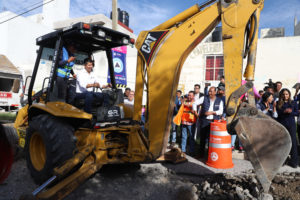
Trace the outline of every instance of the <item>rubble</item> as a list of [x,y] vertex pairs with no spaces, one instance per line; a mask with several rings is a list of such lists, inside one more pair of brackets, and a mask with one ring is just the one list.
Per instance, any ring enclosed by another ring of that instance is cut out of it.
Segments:
[[[117,165],[107,166],[100,170],[100,172],[83,184],[66,198],[67,200],[100,199],[104,200],[113,199],[134,199],[157,200],[163,199],[166,200],[272,200],[300,200],[300,172],[284,172],[276,175],[270,188],[269,194],[262,194],[262,189],[253,170],[248,170],[238,173],[219,173],[213,172],[206,174],[198,174],[194,172],[190,175],[171,169],[175,166],[181,169],[185,167],[184,165],[162,164],[157,163],[155,164],[145,164]],[[19,199],[21,195],[29,194],[38,186],[33,183],[27,170],[25,160],[21,159],[14,163],[12,173],[4,183],[0,185],[0,200],[15,199]]]

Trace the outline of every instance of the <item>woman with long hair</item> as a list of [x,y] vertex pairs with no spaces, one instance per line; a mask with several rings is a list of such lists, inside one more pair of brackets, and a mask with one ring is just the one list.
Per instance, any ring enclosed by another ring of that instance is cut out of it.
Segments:
[[299,164],[298,155],[297,143],[296,134],[296,127],[295,116],[298,116],[297,106],[295,102],[291,100],[291,94],[289,90],[285,88],[280,91],[279,96],[279,100],[277,104],[278,120],[288,131],[291,137],[292,144],[291,153],[290,151],[291,157],[291,158],[288,163],[288,165],[296,169]]
[[277,118],[278,116],[278,114],[276,110],[276,103],[274,102],[274,98],[272,93],[268,92],[265,92],[262,96],[262,98],[260,102],[256,105],[258,109],[259,109],[265,114],[273,118]]

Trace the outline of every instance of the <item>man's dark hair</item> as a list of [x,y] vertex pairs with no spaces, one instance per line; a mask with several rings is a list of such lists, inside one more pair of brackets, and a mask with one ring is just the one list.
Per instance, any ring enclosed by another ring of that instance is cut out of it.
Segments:
[[274,84],[278,85],[276,84],[281,84],[282,86],[282,82],[278,81]]
[[219,77],[221,78],[219,79],[225,79],[224,75],[223,75]]
[[94,60],[93,60],[89,58],[85,58],[84,61],[84,65],[86,65],[88,63],[92,63],[94,67]]
[[201,87],[200,84],[195,84],[194,87],[198,86],[200,90]]
[[191,90],[190,92],[189,90],[189,93],[193,93],[195,96],[195,92]]
[[128,86],[125,90],[125,91],[129,91],[127,90],[131,91],[131,90]]
[[270,86],[266,86],[264,89],[265,93],[266,92],[270,89],[273,90],[274,93],[276,90],[275,88]]
[[66,40],[64,44],[64,45],[68,47],[69,46],[74,46],[75,48],[76,44],[74,41],[70,40]]
[[262,102],[267,102],[268,98],[272,95],[273,97],[273,94],[269,92],[265,92],[262,96]]
[[175,91],[178,92],[181,94],[182,94],[182,91],[180,90]]

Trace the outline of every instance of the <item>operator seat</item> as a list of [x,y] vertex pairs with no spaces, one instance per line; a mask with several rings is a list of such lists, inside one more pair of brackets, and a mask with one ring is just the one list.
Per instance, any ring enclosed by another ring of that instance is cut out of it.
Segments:
[[[72,78],[68,80],[67,102],[68,103],[82,110],[85,104],[85,100],[83,99],[76,99],[76,79],[72,79]],[[107,108],[105,109],[104,110],[108,110],[110,107],[115,106],[124,102],[124,99],[122,89],[111,89],[107,90],[105,89],[101,92],[108,94],[109,98],[109,104]],[[103,102],[95,100],[92,103],[92,111],[91,111],[94,116],[98,116],[99,119],[99,115],[103,115],[103,110],[104,109],[98,109],[102,107]]]

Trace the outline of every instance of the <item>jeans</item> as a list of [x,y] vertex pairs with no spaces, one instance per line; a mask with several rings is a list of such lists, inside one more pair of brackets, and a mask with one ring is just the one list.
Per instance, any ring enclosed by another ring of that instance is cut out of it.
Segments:
[[89,92],[85,92],[83,93],[76,93],[76,99],[84,99],[85,101],[84,107],[84,111],[88,113],[91,113],[91,109],[94,98],[97,101],[103,102],[102,103],[103,106],[108,106],[109,104],[109,98],[108,94],[104,93]]
[[235,145],[235,143],[237,135],[231,135],[231,146],[234,147]]
[[187,137],[189,136],[189,144],[190,142],[189,146],[190,154],[193,154],[194,152],[195,141],[194,140],[194,130],[195,126],[193,125],[182,125],[182,139],[181,146],[182,152],[186,152]]
[[[235,147],[235,143],[237,135],[235,134],[233,135],[231,135],[231,146],[234,147]],[[242,145],[239,139],[239,147],[242,147]]]
[[176,142],[176,135],[177,137],[176,131],[177,127],[173,122],[173,120],[171,124],[172,126],[172,132],[170,136],[171,142],[174,143]]

